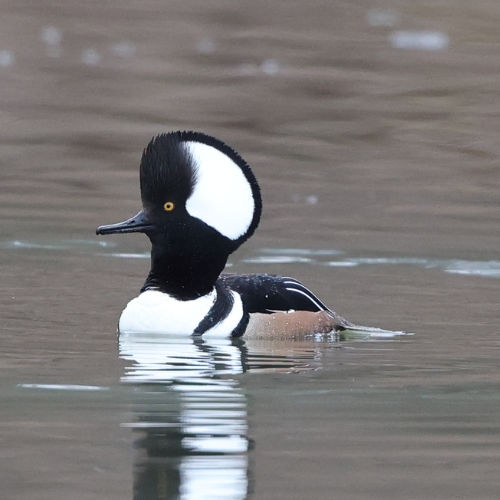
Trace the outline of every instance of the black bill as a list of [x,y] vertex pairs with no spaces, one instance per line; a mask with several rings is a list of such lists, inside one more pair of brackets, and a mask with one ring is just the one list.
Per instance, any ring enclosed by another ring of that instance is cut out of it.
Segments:
[[144,210],[140,210],[136,215],[125,221],[113,224],[100,226],[96,229],[96,235],[104,235],[118,233],[148,232],[154,230],[154,225],[149,220]]

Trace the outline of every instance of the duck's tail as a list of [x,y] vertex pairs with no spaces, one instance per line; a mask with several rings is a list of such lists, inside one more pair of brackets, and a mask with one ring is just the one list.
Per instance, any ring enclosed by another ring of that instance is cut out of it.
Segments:
[[390,338],[407,335],[413,335],[403,331],[396,331],[388,330],[376,327],[358,325],[351,322],[345,318],[339,315],[334,311],[328,309],[328,314],[332,319],[334,327],[334,331],[337,332],[342,340],[346,339],[373,338]]

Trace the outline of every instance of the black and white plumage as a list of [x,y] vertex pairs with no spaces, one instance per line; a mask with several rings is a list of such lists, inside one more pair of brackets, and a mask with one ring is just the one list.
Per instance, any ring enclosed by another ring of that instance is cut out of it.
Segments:
[[238,292],[242,297],[247,309],[251,313],[272,313],[278,311],[287,311],[298,310],[314,312],[324,311],[329,310],[315,295],[296,279],[292,278],[266,274],[251,274],[245,275],[223,274],[220,279],[227,287]]
[[139,296],[130,301],[122,313],[119,323],[120,332],[139,332],[213,336],[239,336],[251,330],[282,328],[276,318],[287,316],[283,324],[290,328],[296,313],[301,323],[297,331],[305,333],[346,328],[351,324],[335,314],[301,283],[292,278],[269,275],[240,275],[222,274],[229,255],[253,234],[260,220],[262,205],[259,186],[248,164],[232,149],[219,140],[198,132],[175,132],[155,136],[144,150],[140,166],[140,184],[143,209],[135,216],[121,223],[98,227],[97,234],[144,232],[152,242],[150,271]]

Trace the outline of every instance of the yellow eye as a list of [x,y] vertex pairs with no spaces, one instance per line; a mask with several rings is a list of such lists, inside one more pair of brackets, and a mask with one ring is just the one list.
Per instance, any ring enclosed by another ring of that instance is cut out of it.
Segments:
[[169,201],[163,205],[164,210],[167,211],[172,211],[175,207],[174,203]]

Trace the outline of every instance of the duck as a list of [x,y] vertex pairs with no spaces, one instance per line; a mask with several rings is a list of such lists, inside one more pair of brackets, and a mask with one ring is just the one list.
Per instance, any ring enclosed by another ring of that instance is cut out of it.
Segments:
[[291,277],[272,274],[232,274],[224,272],[229,256],[254,234],[261,218],[262,200],[259,185],[248,163],[233,149],[217,138],[195,131],[175,131],[155,135],[143,151],[139,169],[142,209],[134,216],[122,222],[99,226],[96,230],[97,235],[144,233],[151,241],[151,268],[138,296],[129,301],[120,315],[118,329],[119,334],[167,334],[208,338],[213,337],[295,337],[336,332],[350,328],[354,325],[327,306],[300,281]]

